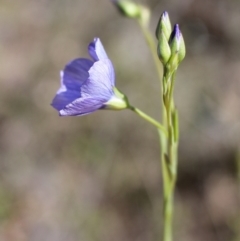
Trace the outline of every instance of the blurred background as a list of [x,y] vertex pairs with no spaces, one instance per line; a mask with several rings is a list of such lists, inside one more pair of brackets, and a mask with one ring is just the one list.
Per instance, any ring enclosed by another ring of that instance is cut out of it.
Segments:
[[[158,136],[155,129],[129,111],[99,111],[87,116],[60,118],[50,104],[59,86],[59,72],[68,61],[77,57],[88,57],[87,47],[94,37],[100,37],[108,54],[115,66],[117,87],[128,95],[132,103],[156,118],[160,118],[159,83],[150,53],[137,23],[120,15],[109,0],[0,0],[0,241],[7,241],[134,241],[146,241],[161,240],[161,228],[162,184],[160,168]],[[169,12],[172,23],[179,23],[184,36],[188,54],[178,70],[175,93],[176,101],[180,113],[181,139],[179,155],[179,175],[176,194],[174,229],[175,241],[240,241],[240,205],[239,201],[240,183],[240,79],[240,1],[217,0],[184,0],[178,1],[168,0],[135,0],[151,8],[152,14],[150,27],[153,34],[159,18],[164,9]]]

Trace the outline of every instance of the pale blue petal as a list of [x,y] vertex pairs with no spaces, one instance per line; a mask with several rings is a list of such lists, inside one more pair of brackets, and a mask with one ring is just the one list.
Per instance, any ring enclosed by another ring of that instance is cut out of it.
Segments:
[[68,105],[63,109],[59,111],[60,116],[79,116],[88,114],[93,112],[103,107],[104,101],[104,100],[95,97],[92,97],[88,98],[81,98],[77,99]]
[[94,96],[103,98],[107,101],[111,98],[113,94],[114,78],[114,69],[113,69],[111,61],[109,59],[105,59],[94,63],[94,64],[89,71],[89,78],[84,84],[81,89],[81,96],[84,97],[92,97]]
[[94,41],[90,43],[88,47],[89,54],[93,59],[95,61],[106,59],[108,59],[108,57],[101,42],[99,38],[96,38],[93,40]]
[[88,79],[89,75],[88,71],[92,67],[93,63],[92,61],[87,59],[80,58],[74,60],[67,64],[63,71],[61,71],[60,76],[61,86],[53,100],[51,105],[56,109],[58,110],[58,111],[62,109],[67,105],[77,99],[81,97],[80,90],[81,87],[84,82]]

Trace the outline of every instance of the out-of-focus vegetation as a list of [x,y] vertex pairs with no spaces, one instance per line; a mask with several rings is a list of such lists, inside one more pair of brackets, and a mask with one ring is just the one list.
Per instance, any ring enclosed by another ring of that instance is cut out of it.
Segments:
[[[159,84],[151,56],[137,25],[134,21],[121,17],[109,0],[20,0],[0,0],[0,168],[0,241],[74,241],[78,240],[91,241],[143,241],[157,240],[161,233],[161,185],[158,137],[154,128],[129,112],[100,111],[80,118],[76,117],[60,118],[50,103],[59,85],[59,72],[69,60],[80,56],[87,57],[87,45],[96,36],[100,37],[116,69],[117,86],[128,95],[131,102],[155,117],[159,119]],[[187,55],[178,72],[176,87],[177,105],[180,113],[181,135],[179,174],[176,197],[175,230],[176,241],[221,241],[238,240],[240,219],[236,155],[240,145],[240,28],[240,1],[208,0],[199,1],[195,0],[168,1],[146,0],[140,2],[149,6],[152,11],[151,29],[154,32],[160,13],[167,10],[173,23],[179,22],[185,39],[187,48]]]

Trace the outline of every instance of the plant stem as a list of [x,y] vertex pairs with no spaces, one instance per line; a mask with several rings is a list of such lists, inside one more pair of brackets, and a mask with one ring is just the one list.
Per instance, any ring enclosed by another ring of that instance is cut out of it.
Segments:
[[[162,136],[161,143],[165,143],[165,153],[163,154],[164,158],[162,159],[163,177],[164,201],[163,213],[164,224],[163,237],[163,241],[172,241],[172,228],[173,222],[174,200],[174,194],[177,175],[177,161],[178,139],[178,129],[179,129],[178,125],[178,121],[175,116],[173,118],[173,114],[177,115],[177,110],[175,109],[173,97],[173,88],[175,76],[174,72],[167,81],[170,81],[169,86],[163,96],[164,101],[163,101],[167,119],[166,117],[165,127],[168,131],[168,136],[165,141]],[[164,78],[170,74],[166,71],[164,73]]]
[[[173,118],[173,113],[177,116],[177,111],[174,104],[174,100],[173,96],[175,76],[176,71],[170,73],[169,69],[164,66],[163,77],[162,74],[162,69],[158,58],[154,39],[147,27],[148,26],[143,25],[141,21],[138,21],[144,36],[151,52],[156,68],[160,82],[162,101],[162,118],[163,124],[160,129],[158,126],[161,123],[156,124],[154,119],[154,122],[147,120],[151,123],[155,125],[158,129],[160,140],[161,154],[161,158],[163,181],[163,194],[164,198],[163,211],[163,219],[164,223],[163,232],[163,241],[173,241],[172,234],[173,217],[174,207],[174,195],[175,187],[177,176],[177,166],[178,158],[177,154],[178,150],[178,143],[179,139],[178,134],[179,124],[177,120]],[[144,118],[139,110],[135,109],[134,111]]]
[[168,196],[164,197],[164,232],[163,230],[164,235],[163,240],[166,241],[172,241],[172,230],[173,208],[173,194],[171,191]]
[[157,72],[160,82],[162,78],[162,69],[160,64],[159,66],[159,59],[157,55],[156,46],[154,39],[148,28],[144,25],[143,24],[139,19],[138,21],[139,25],[146,40],[148,46],[150,50]]
[[127,107],[134,112],[147,121],[152,124],[156,127],[157,127],[159,131],[160,131],[166,135],[167,135],[167,131],[164,126],[157,121],[153,118],[148,115],[139,109],[135,107],[131,106]]
[[[176,179],[176,171],[174,167],[173,168],[172,166],[171,171],[169,176],[169,170],[168,173],[164,175],[164,208],[163,212],[164,224],[163,237],[163,241],[172,241],[172,229],[173,223],[174,203],[174,194]],[[163,165],[166,165],[165,169],[169,169],[170,168],[166,166],[174,159],[169,158],[169,160],[166,160],[165,158],[165,164]],[[173,153],[175,152],[175,148],[173,146],[170,151]]]

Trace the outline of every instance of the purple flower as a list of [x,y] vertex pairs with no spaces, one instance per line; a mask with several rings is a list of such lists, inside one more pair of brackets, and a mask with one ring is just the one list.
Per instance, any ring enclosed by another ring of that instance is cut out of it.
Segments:
[[94,59],[92,60],[81,58],[76,59],[70,62],[65,66],[64,70],[60,72],[61,80],[61,86],[53,100],[51,105],[58,110],[60,116],[79,116],[88,114],[100,109],[113,109],[117,110],[124,109],[128,106],[126,97],[115,88],[115,75],[112,63],[108,57],[99,38],[95,38],[88,46],[89,55]]

